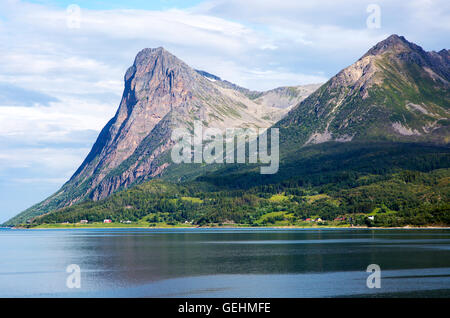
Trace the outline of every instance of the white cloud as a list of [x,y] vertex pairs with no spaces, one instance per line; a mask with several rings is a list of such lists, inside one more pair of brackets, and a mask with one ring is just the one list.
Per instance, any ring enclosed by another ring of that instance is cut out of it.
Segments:
[[34,173],[38,173],[40,169],[45,169],[48,175],[61,175],[66,178],[75,171],[77,167],[82,161],[82,157],[86,155],[89,150],[88,148],[80,148],[76,149],[70,148],[60,148],[56,149],[52,148],[19,148],[0,152],[0,171],[6,174],[5,170],[12,169],[28,169]]
[[[42,89],[53,93],[62,86],[66,88],[70,86],[72,91],[84,91],[95,80],[99,82],[122,78],[124,72],[131,63],[136,53],[144,47],[164,46],[188,63],[196,61],[195,67],[201,68],[213,73],[218,73],[214,63],[209,62],[216,57],[220,60],[232,60],[241,67],[234,68],[233,78],[239,78],[242,73],[248,73],[245,69],[256,69],[267,68],[265,52],[269,52],[272,57],[277,56],[279,47],[266,32],[240,23],[190,10],[145,11],[141,10],[120,10],[98,11],[82,9],[80,29],[68,29],[66,25],[66,11],[48,8],[41,6],[17,2],[8,12],[9,27],[19,33],[13,41],[7,37],[3,43],[15,42],[15,46],[1,53],[0,68],[5,71],[3,77],[14,74],[14,79],[31,86],[30,75],[38,76],[46,75],[44,83],[48,86],[40,85]],[[254,78],[251,89],[266,88],[266,83],[262,79]],[[274,82],[274,87],[282,84]],[[304,73],[297,69],[295,73]],[[259,81],[264,84],[259,88]],[[217,74],[225,78],[224,74]],[[23,79],[19,76],[28,77]]]
[[71,140],[64,140],[70,132],[84,130],[95,130],[99,131],[113,115],[115,110],[109,105],[93,104],[75,100],[65,100],[65,101],[54,103],[49,107],[0,107],[0,136],[13,136],[26,138],[28,142],[31,140],[38,142],[68,142]]
[[40,183],[53,184],[60,185],[67,181],[67,177],[63,177],[65,178],[13,178],[12,177],[11,182],[17,183],[28,184],[36,184]]
[[[278,56],[289,55],[296,51],[302,54],[302,48],[312,47],[315,52],[321,52],[325,49],[329,49],[328,55],[334,57],[336,62],[342,61],[350,53],[362,54],[379,40],[393,33],[403,35],[428,49],[439,50],[448,46],[447,34],[450,29],[450,2],[445,0],[416,0],[412,1],[368,0],[307,0],[303,1],[291,0],[280,1],[276,0],[261,1],[257,0],[210,0],[197,6],[194,11],[199,13],[211,15],[243,23],[248,23],[255,27],[268,31],[268,37],[272,39],[275,45],[281,48],[291,45],[294,50],[278,51]],[[368,29],[365,24],[369,13],[366,11],[368,4],[377,3],[381,9],[381,29]]]

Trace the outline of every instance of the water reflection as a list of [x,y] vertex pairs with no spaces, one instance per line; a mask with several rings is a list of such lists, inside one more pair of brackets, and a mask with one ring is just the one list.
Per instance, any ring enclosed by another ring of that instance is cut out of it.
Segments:
[[[392,277],[382,292],[417,291],[423,292],[429,289],[450,289],[450,230],[317,230],[235,229],[213,230],[209,229],[173,230],[120,229],[114,230],[89,229],[85,230],[16,230],[0,231],[0,296],[63,296],[128,297],[178,295],[225,296],[231,291],[244,296],[279,297],[334,296],[367,293],[365,268],[371,263],[380,264],[384,274],[392,272]],[[82,270],[82,290],[66,290],[65,281],[67,274],[64,269],[70,264],[78,264]],[[431,276],[424,275],[431,270]]]

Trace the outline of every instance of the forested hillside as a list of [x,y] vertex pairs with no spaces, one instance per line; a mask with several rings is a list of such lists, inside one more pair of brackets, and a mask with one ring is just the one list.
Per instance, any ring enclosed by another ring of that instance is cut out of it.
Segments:
[[[235,164],[185,183],[175,183],[159,180],[155,180],[118,193],[103,201],[82,203],[35,219],[33,225],[47,223],[78,222],[83,219],[98,223],[109,217],[115,222],[130,221],[139,226],[154,226],[184,224],[202,225],[239,224],[250,226],[360,225],[377,226],[434,225],[450,225],[450,151],[446,148],[427,145],[388,143],[370,144],[372,145],[328,143],[307,147],[283,160],[279,174],[262,176],[255,165],[240,166]],[[324,222],[312,222],[320,218]]]

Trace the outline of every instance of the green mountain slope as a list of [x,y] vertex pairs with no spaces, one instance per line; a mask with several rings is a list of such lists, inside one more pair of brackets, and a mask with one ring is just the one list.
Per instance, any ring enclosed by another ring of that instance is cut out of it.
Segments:
[[307,98],[275,126],[282,128],[280,135],[286,143],[290,138],[294,144],[313,144],[332,140],[339,141],[364,140],[419,141],[431,141],[445,144],[449,142],[450,88],[450,56],[448,50],[443,50],[438,53],[425,51],[418,46],[395,34],[375,46],[356,62],[340,72]]
[[[137,226],[166,225],[194,225],[235,223],[250,226],[279,225],[309,225],[308,218],[321,218],[327,225],[341,225],[345,224],[389,226],[416,225],[450,225],[450,150],[445,147],[416,144],[381,142],[369,144],[349,143],[328,143],[307,146],[295,154],[295,159],[284,160],[277,175],[261,175],[255,166],[231,166],[206,175],[191,182],[175,183],[159,180],[154,180],[115,194],[104,200],[96,202],[86,202],[63,209],[35,219],[33,225],[80,221],[85,218],[91,222],[101,222],[107,217],[117,223],[124,220],[130,221]],[[371,215],[375,216],[373,221],[367,219]]]

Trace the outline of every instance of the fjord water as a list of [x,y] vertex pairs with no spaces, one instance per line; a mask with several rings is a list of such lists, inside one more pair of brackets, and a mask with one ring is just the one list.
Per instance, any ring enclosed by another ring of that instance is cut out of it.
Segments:
[[[9,230],[0,230],[0,297],[331,297],[354,296],[358,297],[435,296],[450,297],[450,229],[392,230],[340,229],[96,229],[56,230]],[[365,271],[369,264],[378,264],[381,268],[381,289],[370,289],[365,285],[369,273]],[[71,264],[77,264],[81,270],[81,287],[71,289],[66,286],[68,274],[65,269]]]

